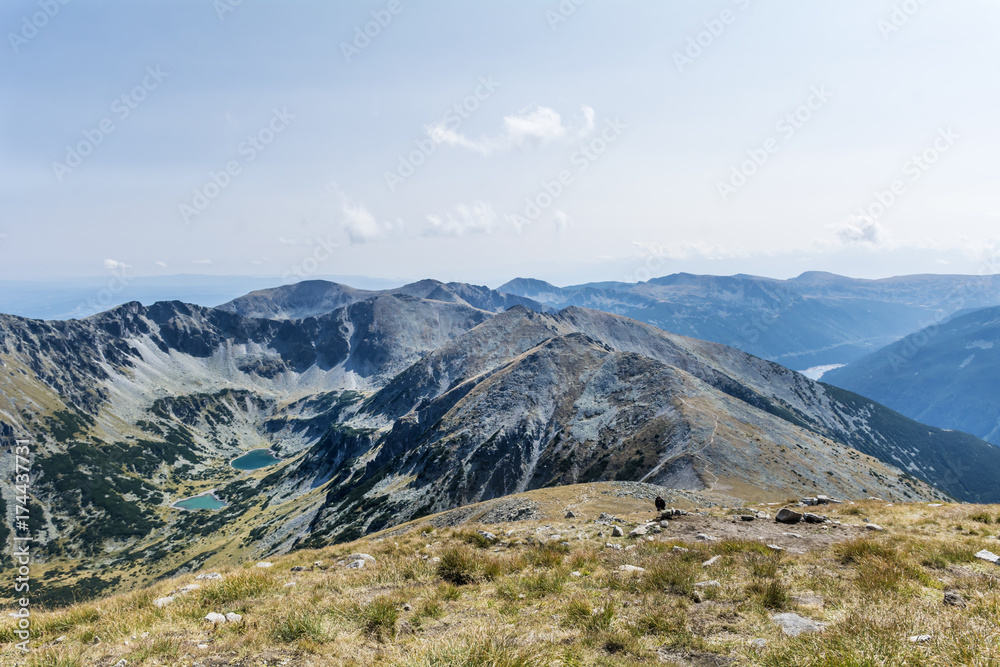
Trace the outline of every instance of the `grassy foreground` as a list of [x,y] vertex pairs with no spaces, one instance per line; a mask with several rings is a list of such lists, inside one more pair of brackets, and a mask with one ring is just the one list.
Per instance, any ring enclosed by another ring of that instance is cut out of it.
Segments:
[[[436,527],[427,521],[345,545],[274,558],[272,567],[245,566],[222,571],[222,580],[208,581],[160,609],[152,602],[195,582],[195,573],[160,582],[154,587],[33,616],[34,649],[26,656],[15,650],[12,619],[0,620],[0,662],[35,667],[114,665],[124,657],[129,667],[140,665],[359,665],[525,667],[548,665],[801,665],[839,667],[857,665],[1000,665],[1000,567],[973,558],[981,548],[1000,553],[1000,506],[898,504],[870,501],[821,508],[825,514],[845,525],[790,525],[780,553],[754,537],[755,526],[774,530],[773,520],[746,522],[745,536],[700,541],[681,529],[692,517],[680,517],[650,539],[627,537],[628,526],[651,519],[650,512],[620,512],[627,535],[617,539],[592,516],[480,526]],[[823,632],[787,637],[770,618],[785,610],[827,623]],[[715,508],[696,518],[703,530],[744,528],[733,509]],[[377,563],[349,570],[336,562],[354,552],[371,554]],[[242,614],[243,621],[213,626],[202,619],[209,612]],[[966,606],[945,605],[945,590],[958,592]],[[865,530],[864,519],[882,525],[883,531]],[[497,542],[482,537],[479,528],[496,533]],[[931,635],[926,641],[909,641],[915,635]]]

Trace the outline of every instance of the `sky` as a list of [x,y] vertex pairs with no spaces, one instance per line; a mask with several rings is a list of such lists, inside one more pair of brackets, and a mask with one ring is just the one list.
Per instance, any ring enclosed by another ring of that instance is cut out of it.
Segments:
[[870,278],[911,273],[994,273],[1000,246],[1000,191],[997,181],[1000,146],[1000,4],[988,0],[688,1],[509,0],[502,2],[383,0],[373,2],[198,0],[7,0],[0,13],[0,280],[31,281],[200,274],[273,277],[286,281],[335,274],[404,282],[428,277],[496,286],[516,276],[535,277],[562,285],[601,280],[637,281],[681,271],[790,277],[812,269]]

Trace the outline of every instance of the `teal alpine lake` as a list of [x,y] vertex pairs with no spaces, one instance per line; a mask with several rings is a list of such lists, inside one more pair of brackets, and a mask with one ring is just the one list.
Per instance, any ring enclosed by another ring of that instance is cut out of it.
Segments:
[[277,457],[268,449],[255,449],[235,459],[231,463],[232,467],[242,471],[250,471],[262,468],[278,463],[281,459]]
[[188,510],[196,510],[200,509],[217,510],[225,507],[227,503],[215,497],[212,492],[208,492],[181,500],[174,503],[172,507]]

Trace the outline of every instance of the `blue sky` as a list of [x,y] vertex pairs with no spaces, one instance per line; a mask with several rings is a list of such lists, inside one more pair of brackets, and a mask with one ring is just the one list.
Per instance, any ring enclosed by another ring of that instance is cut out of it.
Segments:
[[986,0],[924,1],[841,0],[835,3],[747,0],[711,2],[556,2],[312,2],[16,0],[0,9],[5,44],[0,49],[0,280],[43,280],[124,273],[130,276],[197,274],[305,277],[337,274],[408,280],[430,277],[495,285],[522,274],[565,284],[590,280],[637,280],[678,271],[787,277],[815,268],[863,277],[922,272],[993,272],[1000,224],[998,196],[1000,5]]

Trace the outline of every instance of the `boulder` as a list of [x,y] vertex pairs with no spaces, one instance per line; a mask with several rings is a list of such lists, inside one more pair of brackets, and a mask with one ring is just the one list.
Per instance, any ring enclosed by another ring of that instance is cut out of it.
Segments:
[[779,510],[775,517],[776,522],[787,524],[795,524],[799,522],[803,519],[803,515],[788,508],[784,508]]
[[[347,562],[352,562],[358,560],[362,560],[372,564],[376,564],[376,559],[372,556],[368,554],[364,553],[352,553],[346,557]],[[494,539],[496,539],[494,535]]]
[[992,563],[996,565],[1000,565],[1000,556],[991,552],[987,550],[982,550],[974,555],[976,558]]
[[632,572],[637,573],[646,572],[645,568],[627,564],[619,566],[619,571],[626,572]]
[[210,612],[202,619],[213,624],[213,625],[222,624],[226,623],[226,617],[219,613],[214,612]]
[[227,612],[224,617],[227,622],[232,623],[238,623],[242,622],[243,618],[240,614],[233,612]]
[[[498,539],[496,535],[488,531],[482,530],[478,530],[477,533],[488,541],[493,542],[497,541]],[[374,562],[374,559],[371,560]]]
[[803,513],[803,519],[808,523],[818,524],[827,522],[829,520],[828,517],[811,513]]
[[640,537],[645,535],[649,532],[646,526],[639,526],[629,532],[629,537]]
[[784,634],[794,637],[802,633],[821,632],[827,624],[800,616],[794,613],[782,613],[771,616],[772,621],[781,628]]
[[868,523],[864,525],[866,529],[871,531],[878,532],[884,531],[884,528],[877,524],[872,523]]
[[623,531],[619,526],[615,525],[612,529],[611,533],[612,537],[621,537],[625,536]]
[[967,603],[963,597],[956,591],[944,591],[943,602],[946,606],[962,607],[963,608],[967,606]]

